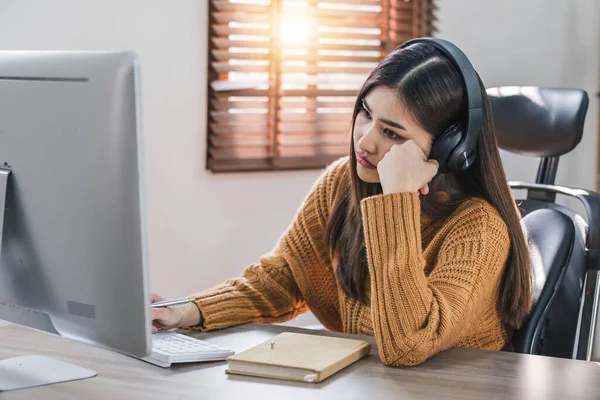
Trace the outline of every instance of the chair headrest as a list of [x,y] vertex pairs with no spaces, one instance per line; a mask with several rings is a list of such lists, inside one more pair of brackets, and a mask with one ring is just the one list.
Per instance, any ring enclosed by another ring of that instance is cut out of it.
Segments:
[[495,131],[498,142],[500,148],[518,154],[539,157],[550,157],[563,155],[575,148],[580,141],[583,133],[584,122],[589,102],[588,94],[584,90],[576,89],[525,87],[506,87],[487,88],[488,95],[490,99]]

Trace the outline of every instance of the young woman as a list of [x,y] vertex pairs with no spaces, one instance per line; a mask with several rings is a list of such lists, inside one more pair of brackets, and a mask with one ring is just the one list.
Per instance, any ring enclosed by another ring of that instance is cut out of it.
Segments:
[[[521,326],[531,307],[531,274],[526,244],[520,227],[518,212],[506,180],[494,135],[489,102],[484,87],[472,67],[458,64],[455,57],[433,39],[422,39],[394,50],[371,73],[358,94],[353,115],[350,155],[332,164],[314,185],[292,223],[273,250],[243,272],[242,276],[196,295],[197,300],[183,307],[153,309],[154,330],[181,327],[210,330],[251,322],[284,322],[310,309],[327,329],[375,336],[382,362],[387,365],[414,365],[443,350],[458,346],[498,350],[507,347],[513,331]],[[476,151],[463,158],[473,162],[470,168],[448,167],[447,153],[440,152],[441,141],[469,131]],[[470,107],[475,96],[481,103],[480,118],[472,117]],[[468,89],[467,73],[475,83]],[[468,61],[458,48],[453,52]]]

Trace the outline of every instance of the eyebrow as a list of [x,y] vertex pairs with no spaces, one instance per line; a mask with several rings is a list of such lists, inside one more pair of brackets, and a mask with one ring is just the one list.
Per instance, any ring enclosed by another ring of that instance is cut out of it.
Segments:
[[[390,120],[382,119],[377,119],[380,121],[386,124],[397,128],[406,131],[406,128],[400,124],[396,122]],[[372,113],[365,99],[363,97],[361,100],[363,106],[368,112],[372,114]]]

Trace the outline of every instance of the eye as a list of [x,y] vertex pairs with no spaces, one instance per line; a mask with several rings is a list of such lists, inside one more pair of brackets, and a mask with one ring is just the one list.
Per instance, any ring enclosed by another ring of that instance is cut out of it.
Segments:
[[370,120],[371,119],[371,115],[367,109],[361,105],[359,113],[363,115],[366,119]]
[[384,128],[383,131],[384,135],[388,138],[392,140],[399,140],[403,139],[402,137],[393,131],[388,128]]

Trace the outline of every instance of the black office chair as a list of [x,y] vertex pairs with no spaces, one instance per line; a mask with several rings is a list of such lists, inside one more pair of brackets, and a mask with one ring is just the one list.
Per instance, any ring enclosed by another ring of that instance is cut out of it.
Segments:
[[[598,281],[600,246],[600,195],[590,191],[554,185],[559,157],[574,149],[581,140],[589,100],[586,92],[574,89],[557,89],[530,87],[501,87],[487,89],[491,103],[496,134],[500,148],[517,154],[539,157],[540,162],[535,183],[509,182],[512,189],[525,189],[527,193],[526,199],[516,199],[522,215],[522,225],[529,245],[534,275],[534,306],[530,316],[522,328],[515,333],[513,340],[515,351],[523,353],[589,360],[595,319],[594,294]],[[556,193],[577,198],[585,207],[588,222],[571,209],[555,203]]]

